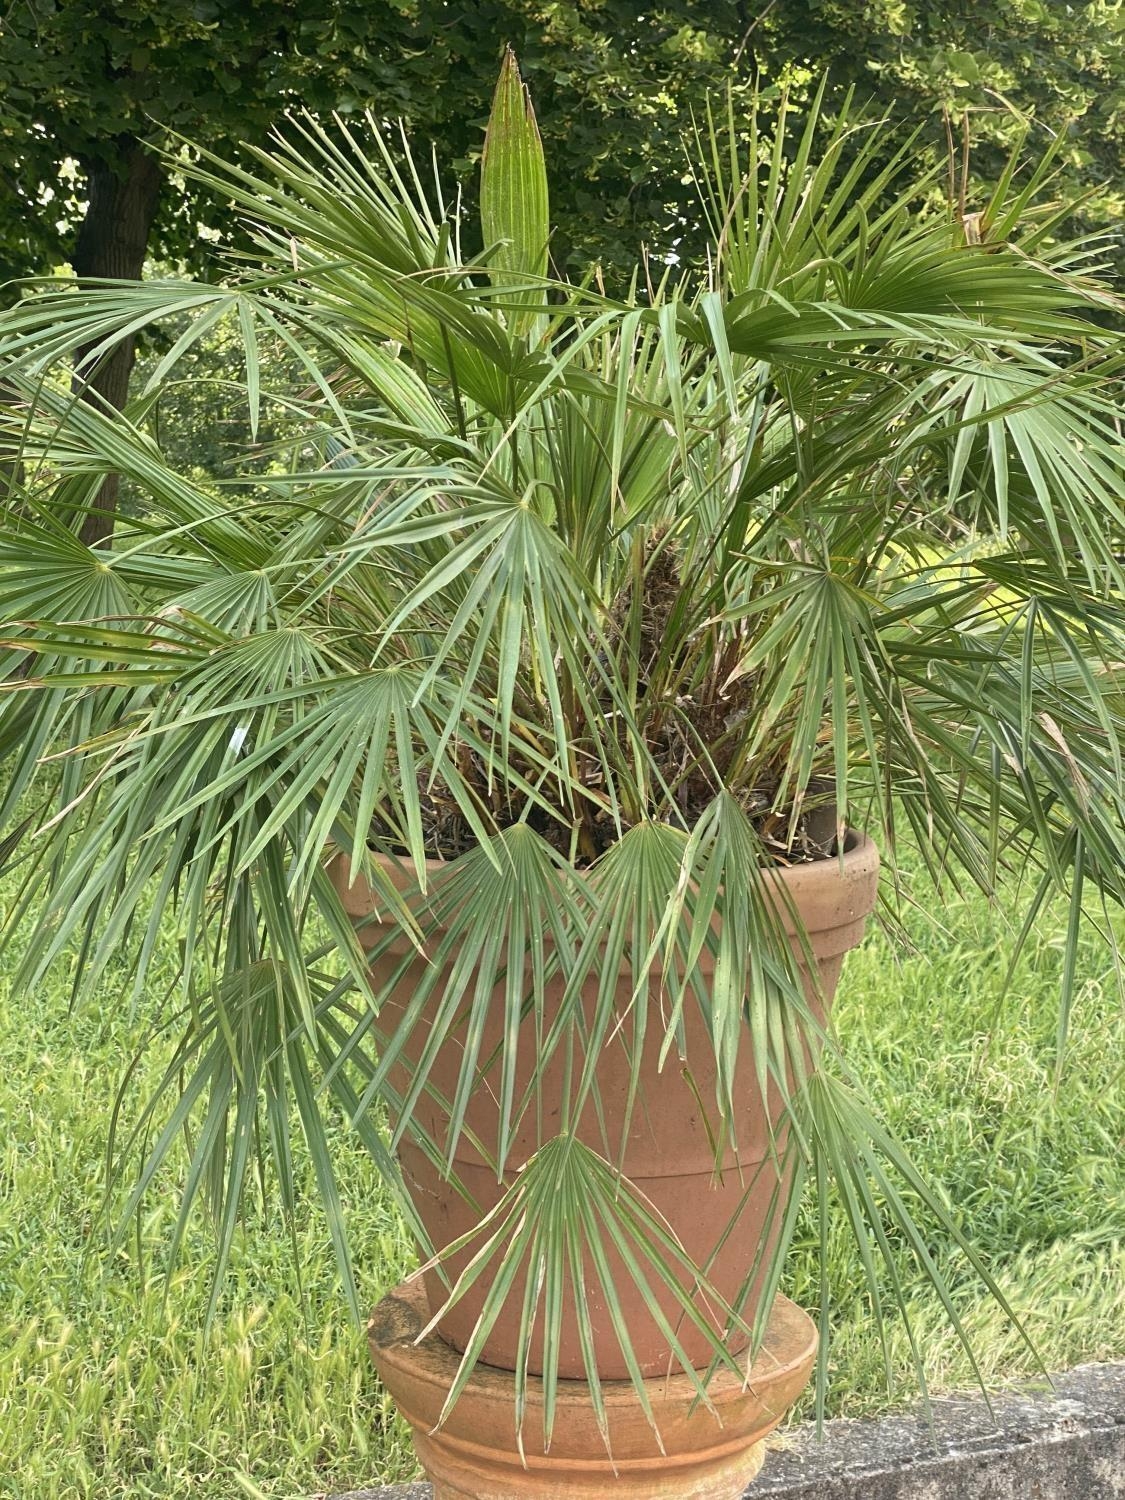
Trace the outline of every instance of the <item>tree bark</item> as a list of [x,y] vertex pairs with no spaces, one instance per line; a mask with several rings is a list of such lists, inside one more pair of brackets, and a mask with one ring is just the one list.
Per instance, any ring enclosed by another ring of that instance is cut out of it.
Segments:
[[[112,162],[98,159],[87,161],[88,209],[78,233],[72,263],[77,278],[141,279],[149,234],[155,215],[162,179],[160,161],[133,138],[118,141],[118,154]],[[124,409],[135,356],[135,339],[129,336],[93,369],[75,377],[74,389],[84,399],[101,408]],[[80,537],[91,546],[112,536],[120,477],[114,474],[105,477],[91,510],[81,521]],[[78,350],[79,363],[92,345]]]
[[[23,484],[23,467],[16,457],[6,455],[0,458],[0,507],[8,507],[15,503],[14,494]],[[18,394],[11,386],[0,382],[0,407],[16,405],[19,399]]]

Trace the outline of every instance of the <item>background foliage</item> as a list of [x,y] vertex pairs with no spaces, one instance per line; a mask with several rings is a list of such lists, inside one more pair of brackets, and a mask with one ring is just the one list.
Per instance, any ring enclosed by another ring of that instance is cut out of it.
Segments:
[[[1125,13],[1115,0],[1063,5],[1042,0],[672,0],[642,9],[623,0],[490,0],[468,5],[436,0],[303,0],[199,0],[175,7],[149,0],[13,0],[0,23],[0,279],[48,271],[71,256],[93,164],[106,161],[121,171],[133,144],[162,138],[153,118],[224,152],[241,139],[260,141],[286,104],[299,100],[316,111],[372,109],[387,119],[407,118],[416,144],[431,140],[470,190],[500,48],[513,43],[532,91],[552,170],[555,259],[564,270],[600,257],[610,270],[631,265],[640,241],[664,248],[680,235],[689,257],[701,244],[697,199],[679,143],[707,96],[733,79],[744,97],[756,83],[793,85],[798,93],[827,65],[838,90],[852,84],[909,128],[918,123],[932,152],[947,150],[941,110],[972,111],[973,169],[982,181],[994,175],[1026,116],[1039,132],[1067,131],[1058,189],[1071,198],[1088,192],[1087,226],[1117,225],[1122,211],[1121,167],[1125,128]],[[225,206],[194,184],[166,179],[148,244],[151,257],[202,269],[211,255],[197,226],[225,232],[231,223]]]

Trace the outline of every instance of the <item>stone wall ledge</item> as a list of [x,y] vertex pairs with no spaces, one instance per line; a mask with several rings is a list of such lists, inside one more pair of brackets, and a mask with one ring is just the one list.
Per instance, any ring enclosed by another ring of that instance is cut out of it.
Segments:
[[[1053,1378],[1053,1389],[1044,1383],[993,1397],[991,1413],[979,1395],[935,1399],[932,1428],[921,1415],[896,1415],[867,1420],[837,1420],[827,1423],[820,1441],[812,1425],[795,1427],[770,1440],[770,1450],[763,1472],[746,1493],[745,1500],[963,1500],[1125,1500],[1125,1363],[1082,1365]],[[408,1484],[354,1491],[329,1500],[432,1500],[429,1484]]]

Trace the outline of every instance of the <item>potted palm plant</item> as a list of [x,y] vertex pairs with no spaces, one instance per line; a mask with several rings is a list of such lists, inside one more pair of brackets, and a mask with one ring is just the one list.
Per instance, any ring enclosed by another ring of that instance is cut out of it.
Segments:
[[[851,115],[710,120],[691,154],[715,247],[703,274],[642,266],[623,297],[550,279],[547,174],[531,108],[509,54],[498,85],[482,161],[480,252],[463,247],[461,215],[372,119],[365,131],[302,117],[239,166],[196,154],[187,167],[237,206],[257,248],[221,285],[175,280],[33,287],[0,322],[0,353],[20,403],[0,410],[9,489],[0,538],[5,855],[25,876],[8,931],[30,932],[18,971],[28,987],[66,953],[81,996],[111,967],[143,987],[162,932],[179,937],[180,1043],[120,1153],[140,1157],[123,1224],[189,1126],[183,1214],[205,1193],[216,1217],[221,1277],[254,1161],[266,1156],[286,1211],[294,1212],[293,1131],[304,1133],[344,1280],[360,1308],[322,1115],[342,1108],[398,1198],[427,1261],[425,1283],[386,1303],[374,1344],[446,1494],[599,1494],[613,1469],[627,1492],[727,1495],[756,1470],[762,1436],[808,1377],[816,1333],[777,1293],[803,1186],[841,1198],[878,1303],[877,1260],[904,1248],[940,1286],[926,1234],[952,1236],[999,1297],[960,1226],[867,1107],[839,1052],[828,1010],[843,959],[875,904],[879,846],[893,876],[904,832],[936,889],[962,878],[993,892],[1011,865],[1034,871],[1032,910],[1059,891],[1074,913],[1059,1024],[1063,1041],[1081,912],[1125,891],[1125,803],[1121,775],[1123,450],[1111,381],[1120,369],[1119,307],[1083,247],[1058,243],[1059,212],[1037,209],[1050,160],[1022,178],[1014,161],[969,235],[903,144]],[[159,443],[183,355],[220,323],[240,330],[248,437],[220,476],[178,471]],[[167,349],[124,414],[74,394],[121,337],[163,324]],[[108,472],[123,475],[128,502],[111,545],[83,546],[74,530]],[[489,1444],[503,1462],[476,1481]]]

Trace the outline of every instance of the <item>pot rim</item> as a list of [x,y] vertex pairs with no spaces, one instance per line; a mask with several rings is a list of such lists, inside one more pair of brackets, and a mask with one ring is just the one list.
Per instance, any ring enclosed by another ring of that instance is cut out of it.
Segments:
[[[785,878],[786,884],[802,872],[818,871],[825,867],[865,868],[872,858],[878,863],[878,851],[873,839],[866,832],[849,827],[845,833],[845,846],[842,854],[836,853],[819,859],[792,863],[760,866],[768,874],[776,874]],[[370,858],[384,869],[395,872],[414,871],[416,863],[409,854],[395,855],[368,847]],[[424,861],[427,873],[438,873],[449,868],[480,846],[476,845],[451,859],[428,857]],[[330,844],[330,856],[333,861],[348,857],[348,851],[335,844]]]
[[[782,928],[791,937],[800,929],[809,935],[862,923],[875,905],[880,859],[875,841],[863,831],[848,829],[843,852],[824,859],[785,866],[759,866],[768,880],[766,891],[778,905]],[[349,870],[348,852],[336,849],[328,865],[337,890],[351,916],[372,915],[379,905],[368,882],[357,872],[350,881],[340,869]],[[401,893],[416,890],[415,863],[409,856],[396,856],[369,850],[372,859]],[[456,860],[426,859],[427,880],[453,868]],[[814,920],[794,921],[795,911],[812,915],[808,908],[815,910]]]

